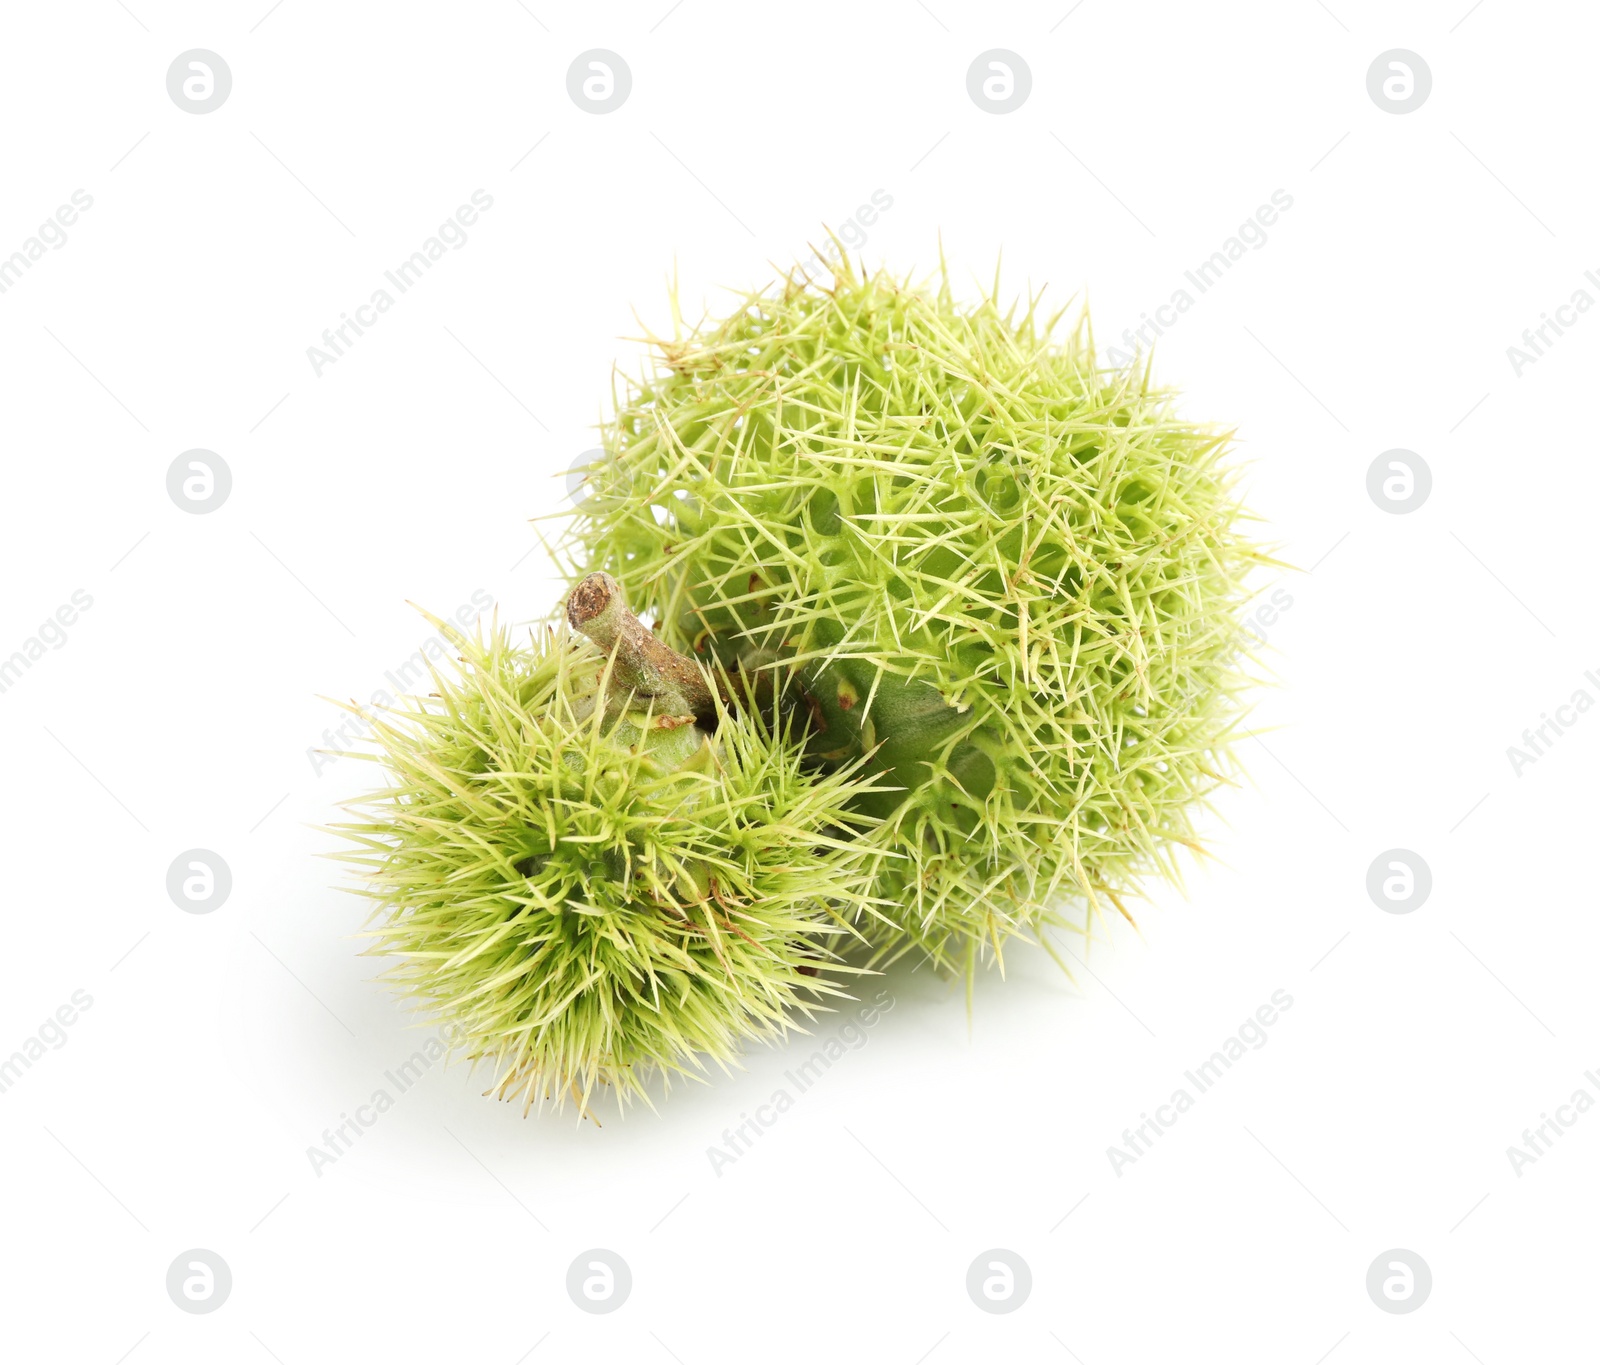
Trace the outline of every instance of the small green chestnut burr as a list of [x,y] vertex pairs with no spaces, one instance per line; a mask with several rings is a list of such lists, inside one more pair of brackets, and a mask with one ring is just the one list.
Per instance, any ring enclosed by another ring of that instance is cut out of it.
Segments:
[[776,1038],[845,992],[837,947],[870,908],[873,819],[855,806],[869,786],[849,765],[828,774],[809,771],[798,743],[756,710],[735,711],[725,702],[726,682],[661,642],[628,610],[617,581],[598,573],[576,586],[563,622],[517,644],[497,621],[473,640],[430,616],[460,653],[457,669],[433,672],[433,696],[409,699],[374,726],[372,760],[386,771],[388,785],[350,808],[357,819],[334,827],[355,846],[339,855],[366,874],[360,893],[374,901],[373,951],[394,959],[386,974],[472,1059],[494,1069],[493,1093],[528,1107],[572,1100],[587,1114],[605,1086],[620,1104],[652,1096],[652,1083],[733,1066],[748,1041]]

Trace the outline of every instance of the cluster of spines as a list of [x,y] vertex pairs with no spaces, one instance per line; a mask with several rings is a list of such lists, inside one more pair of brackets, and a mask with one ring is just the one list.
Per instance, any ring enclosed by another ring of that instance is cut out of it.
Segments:
[[360,893],[375,901],[372,951],[395,958],[386,975],[448,1028],[470,1059],[494,1066],[497,1094],[530,1105],[573,1098],[586,1112],[598,1086],[614,1086],[619,1102],[648,1098],[652,1076],[700,1075],[708,1062],[727,1068],[746,1040],[777,1037],[843,991],[823,973],[847,971],[832,947],[867,908],[871,877],[862,819],[848,808],[851,774],[819,778],[802,770],[798,747],[771,732],[759,715],[722,715],[710,761],[663,772],[645,745],[629,742],[651,715],[612,718],[603,704],[610,662],[587,642],[555,630],[518,646],[498,623],[475,641],[434,620],[460,651],[460,674],[433,673],[434,696],[414,699],[373,727],[377,752],[356,754],[388,769],[390,785],[352,808],[363,819],[333,827],[358,847],[339,856],[368,874]]
[[991,738],[1008,771],[976,807],[977,828],[961,831],[923,801],[906,800],[885,833],[918,853],[885,886],[905,901],[897,938],[953,962],[1050,918],[1064,894],[1115,903],[1144,871],[1174,871],[1172,848],[1194,845],[1193,812],[1226,774],[1228,740],[1238,717],[1237,610],[1259,553],[1242,539],[1231,475],[1219,460],[1229,436],[1181,422],[1147,374],[1099,368],[1086,321],[1056,341],[1062,313],[1041,321],[1033,298],[1020,317],[990,296],[970,312],[956,307],[945,276],[931,295],[883,275],[861,277],[846,265],[828,290],[794,278],[776,293],[753,294],[719,327],[661,344],[663,367],[628,394],[612,427],[580,532],[587,563],[613,572],[681,648],[734,632],[751,660],[812,676],[859,661],[873,670],[863,702],[888,678],[931,684],[963,715],[928,751],[930,783],[960,743]]

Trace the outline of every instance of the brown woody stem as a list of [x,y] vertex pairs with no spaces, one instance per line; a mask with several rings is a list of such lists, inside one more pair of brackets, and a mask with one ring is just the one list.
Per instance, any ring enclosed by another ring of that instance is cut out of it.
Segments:
[[706,720],[716,712],[712,692],[700,667],[659,640],[627,607],[621,585],[607,573],[591,573],[572,591],[567,608],[568,622],[613,658],[613,685],[651,703],[660,715],[692,715]]

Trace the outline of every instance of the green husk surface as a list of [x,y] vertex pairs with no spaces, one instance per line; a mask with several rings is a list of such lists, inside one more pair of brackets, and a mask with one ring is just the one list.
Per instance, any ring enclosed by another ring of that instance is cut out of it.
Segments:
[[461,652],[457,671],[433,674],[434,696],[409,699],[374,727],[372,760],[386,770],[388,786],[350,808],[357,820],[333,827],[355,846],[340,855],[367,875],[360,893],[374,901],[373,950],[396,958],[387,975],[447,1030],[454,1046],[494,1067],[498,1095],[530,1105],[573,1098],[586,1113],[599,1086],[613,1086],[619,1103],[648,1098],[652,1077],[700,1076],[710,1064],[730,1066],[748,1040],[774,1039],[842,993],[835,947],[865,911],[871,879],[870,817],[851,806],[862,784],[847,770],[820,777],[803,769],[801,750],[755,711],[732,715],[718,701],[713,733],[687,716],[666,716],[613,685],[616,661],[561,625],[518,645],[498,623],[474,640],[431,618]]
[[724,318],[657,340],[654,366],[620,393],[568,549],[576,572],[609,571],[673,647],[765,676],[794,707],[812,770],[826,773],[865,758],[880,787],[855,796],[855,809],[880,817],[879,847],[903,855],[883,862],[876,889],[889,908],[861,921],[881,960],[917,946],[941,966],[970,970],[1012,936],[1066,923],[1081,929],[1107,903],[1120,909],[1148,874],[1177,875],[1176,849],[1197,847],[1195,817],[1232,768],[1228,745],[1241,717],[1238,618],[1248,572],[1267,559],[1245,538],[1226,433],[1184,420],[1144,370],[1116,371],[1098,365],[1087,319],[1001,306],[997,289],[969,307],[957,303],[945,273],[925,287],[845,264],[826,285],[797,274],[745,298]]

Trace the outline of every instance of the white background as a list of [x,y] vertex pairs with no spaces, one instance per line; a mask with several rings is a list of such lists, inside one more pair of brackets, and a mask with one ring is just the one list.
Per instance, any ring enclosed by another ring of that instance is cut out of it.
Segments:
[[[1600,267],[1592,149],[1597,16],[1579,4],[1277,0],[1255,4],[729,3],[384,5],[87,3],[7,7],[0,56],[0,255],[16,250],[79,188],[94,204],[0,299],[1,658],[81,589],[94,604],[0,699],[6,858],[0,1058],[82,990],[94,1003],[1,1097],[0,1354],[27,1362],[620,1361],[1016,1361],[1511,1362],[1580,1358],[1592,1340],[1596,1113],[1517,1173],[1506,1150],[1581,1087],[1599,1099],[1592,796],[1600,717],[1591,711],[1519,776],[1506,750],[1600,669],[1594,618],[1594,313],[1516,375],[1506,351]],[[922,273],[943,248],[968,295],[1004,252],[1005,288],[1088,296],[1103,344],[1151,310],[1280,188],[1294,207],[1158,344],[1155,363],[1194,417],[1237,426],[1253,505],[1296,572],[1262,580],[1293,599],[1268,633],[1279,686],[1261,696],[1246,785],[1222,798],[1209,864],[1097,938],[1072,983],[1024,948],[979,983],[970,1024],[959,988],[918,971],[888,979],[895,1007],[739,1161],[714,1173],[706,1150],[784,1082],[799,1043],[598,1129],[480,1099],[486,1077],[435,1067],[334,1164],[316,1172],[306,1154],[419,1040],[350,937],[363,918],[316,828],[371,780],[362,764],[313,765],[337,697],[368,697],[426,634],[406,600],[449,613],[482,588],[518,621],[546,614],[558,589],[528,519],[553,512],[644,324],[664,328],[674,268],[689,314],[763,282],[882,190],[894,203],[867,231],[866,260]],[[468,237],[319,377],[305,353],[478,188],[494,197]],[[1294,1007],[1137,1162],[1115,1170],[1106,1153],[1278,989]],[[593,1246],[627,1259],[633,1295],[608,1317],[581,1314],[564,1291],[568,1263]],[[963,1287],[973,1257],[999,1246],[1027,1260],[1033,1295],[1009,1316],[980,1313]],[[171,860],[198,846],[230,865],[233,893],[215,914],[181,914],[164,889]],[[232,1267],[232,1297],[207,1316],[180,1313],[164,1290],[168,1264],[198,1247]],[[1427,861],[1434,890],[1414,914],[1381,913],[1364,889],[1369,863],[1398,846]],[[1365,1292],[1368,1265],[1390,1247],[1425,1258],[1434,1289],[1416,1313],[1381,1313]],[[568,98],[567,65],[590,47],[621,53],[634,76],[628,102],[600,117]],[[186,114],[167,96],[167,66],[197,46],[227,59],[234,89],[215,113]],[[1397,446],[1426,459],[1434,491],[1418,512],[1389,515],[1365,491],[1372,459]],[[166,494],[168,465],[197,446],[226,460],[234,487],[220,511],[190,516]],[[1024,107],[995,116],[968,99],[966,69],[987,48],[1020,53],[1034,78]],[[1368,98],[1366,70],[1388,48],[1419,52],[1434,75],[1427,103],[1397,117]]]

